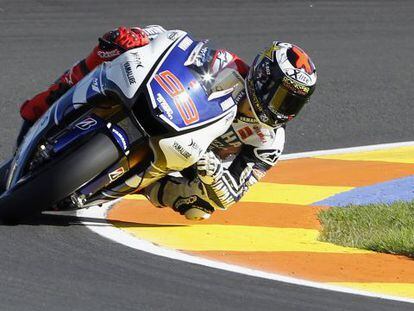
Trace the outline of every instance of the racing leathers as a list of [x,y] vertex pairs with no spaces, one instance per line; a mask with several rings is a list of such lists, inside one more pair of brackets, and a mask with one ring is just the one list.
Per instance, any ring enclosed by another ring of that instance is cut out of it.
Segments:
[[[284,127],[273,129],[261,126],[255,118],[244,115],[239,111],[234,120],[231,127],[222,135],[214,140],[208,150],[194,166],[185,170],[179,175],[167,175],[145,188],[142,192],[156,207],[169,207],[192,220],[207,219],[214,210],[227,208],[241,199],[248,189],[266,174],[270,168],[275,165],[283,150],[285,138],[285,131]],[[122,27],[109,32],[99,39],[99,43],[87,58],[77,63],[53,84],[48,90],[37,95],[32,99],[25,102],[21,109],[21,115],[28,122],[33,122],[43,114],[51,104],[84,77],[88,73],[104,61],[110,61],[128,49],[144,46],[166,30],[160,26],[148,26],[144,28],[134,27],[130,28]],[[245,105],[247,100],[244,83],[249,67],[238,57],[234,54],[222,49],[213,49],[204,44],[189,66],[202,77],[202,82],[206,90],[211,93],[230,89],[234,101],[240,106]]]

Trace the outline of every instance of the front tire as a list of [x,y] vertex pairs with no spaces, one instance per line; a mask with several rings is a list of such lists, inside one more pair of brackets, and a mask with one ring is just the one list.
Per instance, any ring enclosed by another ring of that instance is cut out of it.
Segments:
[[14,220],[21,219],[51,207],[58,202],[67,197],[96,176],[119,159],[120,153],[117,148],[109,137],[100,133],[93,137],[78,149],[48,165],[39,173],[4,193],[0,197],[0,219],[7,220]]

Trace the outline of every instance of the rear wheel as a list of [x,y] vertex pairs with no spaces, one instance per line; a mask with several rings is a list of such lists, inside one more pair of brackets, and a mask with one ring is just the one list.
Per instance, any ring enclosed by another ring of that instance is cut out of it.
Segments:
[[97,134],[78,149],[48,165],[39,173],[6,192],[0,198],[0,218],[3,220],[14,221],[31,215],[37,212],[48,209],[58,202],[70,195],[86,183],[95,177],[105,169],[119,159],[120,153],[110,138],[103,134]]

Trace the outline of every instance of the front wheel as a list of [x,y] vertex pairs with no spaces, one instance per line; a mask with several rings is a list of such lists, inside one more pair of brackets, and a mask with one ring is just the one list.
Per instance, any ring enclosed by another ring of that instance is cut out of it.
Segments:
[[7,220],[11,219],[15,220],[24,218],[33,214],[49,208],[70,195],[119,159],[120,153],[110,138],[103,134],[97,134],[76,150],[65,156],[45,166],[39,173],[2,194],[0,197],[0,219]]

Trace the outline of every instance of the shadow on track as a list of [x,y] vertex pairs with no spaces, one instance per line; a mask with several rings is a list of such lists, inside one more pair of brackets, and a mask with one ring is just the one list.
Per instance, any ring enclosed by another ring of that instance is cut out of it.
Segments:
[[60,226],[64,227],[69,226],[84,226],[85,221],[90,224],[106,226],[107,225],[112,224],[119,227],[181,227],[186,225],[173,225],[147,224],[134,222],[120,221],[115,221],[109,222],[104,219],[99,218],[85,217],[79,217],[74,215],[60,214],[53,214],[46,213],[33,216],[29,218],[13,222],[4,222],[0,223],[0,226],[15,226],[20,225],[43,226]]

